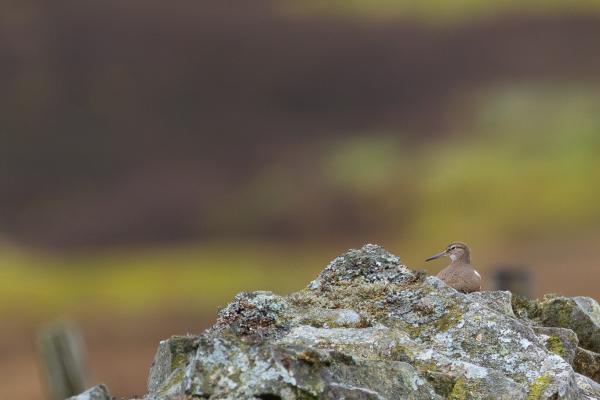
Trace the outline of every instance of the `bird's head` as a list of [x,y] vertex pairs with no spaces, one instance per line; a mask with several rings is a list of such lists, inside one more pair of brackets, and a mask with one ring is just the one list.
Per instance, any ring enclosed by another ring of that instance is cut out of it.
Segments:
[[453,262],[458,261],[469,263],[470,261],[470,249],[465,243],[461,242],[453,242],[447,246],[445,250],[426,259],[426,261],[429,261],[445,256],[449,257]]

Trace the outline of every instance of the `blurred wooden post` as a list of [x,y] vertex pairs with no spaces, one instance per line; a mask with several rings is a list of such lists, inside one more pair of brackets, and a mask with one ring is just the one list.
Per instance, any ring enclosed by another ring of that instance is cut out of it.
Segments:
[[82,337],[78,329],[73,325],[66,323],[57,323],[40,330],[37,336],[36,346],[42,372],[45,376],[48,398],[52,400],[62,400],[80,393],[86,389],[86,373],[84,367],[84,347]]
[[519,295],[530,298],[533,294],[533,285],[531,273],[528,268],[515,266],[504,265],[493,268],[493,282],[494,290],[507,290]]

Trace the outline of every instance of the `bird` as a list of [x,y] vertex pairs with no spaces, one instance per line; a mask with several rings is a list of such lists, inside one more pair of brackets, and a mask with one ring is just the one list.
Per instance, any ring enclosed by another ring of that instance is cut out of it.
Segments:
[[451,259],[451,263],[436,275],[441,280],[458,291],[465,293],[475,292],[481,290],[481,276],[470,263],[470,250],[466,243],[460,242],[453,242],[447,246],[445,250],[426,259],[426,262],[446,256]]

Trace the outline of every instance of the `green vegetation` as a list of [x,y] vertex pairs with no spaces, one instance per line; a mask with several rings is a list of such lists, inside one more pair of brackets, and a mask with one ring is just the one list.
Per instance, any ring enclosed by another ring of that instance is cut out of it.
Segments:
[[302,0],[288,3],[287,7],[297,11],[324,13],[338,13],[364,16],[387,17],[391,15],[397,16],[416,17],[432,21],[443,21],[485,16],[518,11],[537,14],[544,13],[583,12],[600,12],[600,3],[581,0],[572,1],[560,0],[551,0],[543,2],[525,2],[514,0],[499,2],[492,2],[481,0],[467,0],[457,1],[429,0],[416,2],[391,0]]
[[[536,88],[505,87],[483,92],[455,105],[457,115],[464,108],[471,109],[476,104],[472,123],[460,127],[463,134],[451,135],[421,147],[407,146],[389,136],[368,138],[371,144],[364,146],[365,138],[350,139],[331,145],[331,153],[325,157],[324,166],[331,185],[340,187],[358,198],[357,202],[372,205],[362,211],[369,220],[384,228],[395,215],[402,223],[399,228],[413,236],[427,236],[431,240],[445,240],[449,237],[464,237],[465,231],[482,243],[530,234],[553,235],[558,228],[564,233],[580,232],[597,226],[600,216],[596,201],[600,196],[600,175],[596,169],[600,151],[600,94],[597,90],[574,87]],[[370,186],[353,187],[351,176],[372,177]],[[355,156],[365,147],[365,154]],[[340,160],[347,160],[345,167]]]
[[[37,318],[96,309],[108,310],[125,313],[153,312],[172,307],[176,309],[205,311],[213,315],[219,307],[227,303],[238,291],[265,290],[271,289],[283,293],[299,290],[327,259],[319,257],[320,250],[303,252],[298,249],[287,249],[283,246],[230,244],[192,246],[154,250],[143,249],[103,253],[92,253],[62,256],[48,254],[30,255],[6,248],[2,249],[0,261],[0,314],[16,314]],[[315,266],[315,271],[306,270],[306,266]]]

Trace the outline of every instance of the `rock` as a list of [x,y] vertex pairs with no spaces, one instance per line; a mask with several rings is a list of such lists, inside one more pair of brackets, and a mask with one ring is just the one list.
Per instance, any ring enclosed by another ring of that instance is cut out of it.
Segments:
[[576,380],[577,384],[581,391],[581,398],[587,400],[596,400],[600,398],[600,384],[585,376],[577,373],[576,376]]
[[572,366],[578,346],[578,339],[576,334],[572,330],[564,328],[553,327],[533,326],[534,332],[539,335],[547,349],[552,352],[560,356]]
[[108,400],[112,399],[106,386],[102,384],[95,386],[84,392],[76,396],[72,396],[66,400]]
[[507,291],[486,291],[482,292],[472,292],[467,295],[474,301],[480,302],[480,303],[501,313],[511,317],[515,317],[515,315],[512,306],[512,296],[511,292]]
[[148,393],[155,395],[164,395],[168,392],[159,392],[162,387],[170,388],[175,386],[177,380],[182,381],[185,367],[189,362],[194,350],[197,348],[198,342],[197,337],[189,336],[174,336],[171,338],[160,342],[150,370],[148,381]]
[[574,359],[573,366],[575,371],[588,377],[592,379],[597,382],[600,382],[600,354],[584,349],[578,347]]
[[359,250],[352,250],[332,261],[307,288],[287,296],[279,296],[269,292],[241,293],[220,313],[214,326],[196,338],[174,338],[161,342],[150,374],[148,399],[175,399],[185,396],[213,399],[463,399],[578,399],[594,395],[596,387],[574,371],[569,363],[574,339],[566,330],[544,330],[520,311],[515,315],[515,301],[508,292],[459,293],[436,278],[412,270],[401,264],[399,258],[374,245],[367,245]]
[[535,320],[539,318],[540,309],[539,308],[539,301],[532,299],[527,298],[516,294],[512,294],[511,302],[514,314],[519,318],[523,319],[524,321]]
[[577,334],[579,341],[579,345],[584,348],[596,352],[600,352],[600,307],[596,301],[588,297],[578,297],[546,296],[539,304],[539,319],[542,324],[546,326],[552,326],[572,329]]
[[[376,359],[355,358],[348,354],[331,349],[322,349],[305,345],[300,341],[289,338],[285,341],[253,343],[250,347],[243,339],[231,334],[224,334],[217,338],[206,338],[200,345],[184,381],[183,392],[198,397],[219,398],[223,396],[237,399],[258,398],[306,399],[313,398],[340,398],[333,395],[349,392],[362,398],[404,398],[409,399],[440,398],[431,387],[410,364],[396,360],[384,362]],[[324,328],[309,328],[317,330]]]

